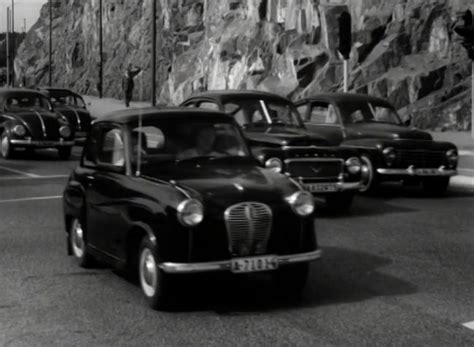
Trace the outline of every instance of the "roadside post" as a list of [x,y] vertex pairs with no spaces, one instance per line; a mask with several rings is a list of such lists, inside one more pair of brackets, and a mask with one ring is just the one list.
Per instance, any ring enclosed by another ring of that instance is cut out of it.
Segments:
[[9,34],[10,30],[10,7],[7,7],[7,22],[6,41],[6,51],[7,57],[6,62],[7,74],[6,79],[7,87],[10,87],[10,61],[11,63],[10,54]]
[[352,45],[352,36],[351,19],[351,15],[346,11],[341,13],[338,19],[339,25],[339,44],[338,49],[344,59],[344,92],[348,93],[349,64],[347,63],[349,62]]
[[464,21],[464,25],[460,25],[455,27],[455,32],[464,38],[462,44],[466,49],[469,57],[472,61],[471,80],[471,133],[471,137],[474,138],[474,32],[473,15],[471,11],[467,10],[462,18]]

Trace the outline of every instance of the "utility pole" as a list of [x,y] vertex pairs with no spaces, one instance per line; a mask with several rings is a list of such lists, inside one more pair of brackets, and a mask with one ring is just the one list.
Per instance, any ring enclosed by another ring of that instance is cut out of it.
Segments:
[[339,44],[338,49],[344,59],[344,92],[347,93],[348,91],[348,84],[349,68],[348,64],[352,48],[352,32],[351,15],[345,11],[341,13],[338,19],[339,23]]
[[151,94],[152,101],[151,99],[152,106],[156,106],[156,0],[152,0],[152,96]]
[[102,98],[103,92],[103,43],[102,30],[103,32],[102,23],[102,0],[99,0],[99,52],[99,89],[99,97]]
[[23,18],[23,23],[24,21],[23,25],[24,23],[23,28],[23,32],[26,33],[26,18]]
[[6,51],[7,57],[6,61],[7,73],[6,81],[8,88],[10,85],[10,61],[11,63],[10,54],[9,34],[10,32],[10,7],[7,7],[7,22],[6,41]]
[[12,40],[11,44],[12,48],[12,54],[10,55],[11,63],[11,71],[12,73],[11,84],[14,88],[15,84],[15,79],[14,62],[16,47],[16,40],[14,22],[14,0],[12,0],[11,15],[11,24]]
[[52,85],[52,25],[53,20],[52,13],[52,0],[49,0],[49,87],[53,86]]

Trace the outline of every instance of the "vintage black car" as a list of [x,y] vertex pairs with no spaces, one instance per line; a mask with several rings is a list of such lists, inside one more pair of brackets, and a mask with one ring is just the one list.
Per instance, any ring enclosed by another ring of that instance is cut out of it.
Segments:
[[74,144],[74,132],[66,119],[56,113],[48,99],[41,93],[37,91],[25,89],[0,88],[0,152],[3,158],[10,158],[16,148],[25,148],[31,150],[37,148],[57,148],[60,159],[68,159],[71,154],[72,147]]
[[327,206],[332,210],[339,211],[344,211],[350,208],[354,196],[360,187],[361,183],[361,162],[356,150],[336,147],[326,147],[330,144],[323,138],[309,132],[305,127],[294,105],[290,100],[275,94],[257,91],[231,90],[219,90],[206,92],[192,96],[181,104],[182,106],[221,110],[232,116],[241,127],[255,157],[265,166],[277,172],[281,172],[295,179],[309,191],[325,197]]
[[387,181],[403,181],[408,184],[417,184],[421,183],[427,192],[438,194],[445,192],[449,184],[450,177],[456,174],[458,155],[456,146],[451,143],[434,141],[429,133],[410,127],[411,118],[403,122],[392,105],[384,99],[358,94],[339,94],[318,95],[297,102],[297,106],[304,119],[306,127],[315,133],[322,134],[334,145],[341,145],[353,147],[360,151],[365,170],[363,191],[375,190],[380,182]]
[[204,272],[244,273],[268,270],[280,287],[297,291],[303,289],[308,273],[308,262],[320,257],[314,226],[314,203],[312,195],[291,179],[260,166],[249,150],[237,124],[229,117],[219,112],[184,108],[160,109],[148,108],[115,112],[94,123],[84,149],[80,164],[71,175],[64,192],[64,213],[69,253],[75,256],[81,266],[89,266],[93,258],[105,261],[124,269],[137,269],[142,291],[153,308],[166,307],[173,294],[173,283],[179,275]]
[[47,87],[43,87],[38,89],[49,97],[52,104],[56,112],[59,113],[65,117],[73,128],[75,132],[75,139],[78,144],[82,144],[84,141],[90,129],[92,118],[84,100],[80,95],[68,89]]

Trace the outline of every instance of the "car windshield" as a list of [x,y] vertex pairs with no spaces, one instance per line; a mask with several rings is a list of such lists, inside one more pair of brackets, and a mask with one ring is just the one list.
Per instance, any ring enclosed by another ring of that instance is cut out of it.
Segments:
[[85,108],[85,104],[82,98],[73,94],[56,94],[52,93],[50,98],[51,98],[52,103],[56,106],[74,106],[78,107]]
[[351,124],[373,122],[380,123],[397,124],[397,125],[401,124],[400,118],[394,109],[386,105],[373,102],[345,102],[339,106],[344,124]]
[[299,113],[292,104],[281,101],[254,99],[242,99],[238,100],[234,100],[224,103],[225,111],[233,117],[240,126],[253,127],[273,125],[277,125],[303,127]]
[[24,94],[20,95],[9,96],[6,100],[5,109],[11,111],[27,109],[43,109],[50,110],[50,104],[47,98],[39,95],[29,94]]
[[197,120],[173,121],[167,119],[145,122],[141,128],[132,128],[132,160],[136,163],[138,156],[138,149],[140,148],[142,168],[154,169],[159,168],[160,164],[172,162],[177,163],[193,160],[213,160],[226,158],[245,157],[250,156],[244,139],[234,123]]

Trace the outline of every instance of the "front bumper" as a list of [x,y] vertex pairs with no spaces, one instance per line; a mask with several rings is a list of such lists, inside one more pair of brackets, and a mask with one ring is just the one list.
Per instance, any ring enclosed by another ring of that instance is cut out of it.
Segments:
[[396,176],[413,176],[417,177],[430,176],[435,176],[448,177],[452,176],[457,175],[457,169],[447,169],[443,166],[436,168],[416,168],[411,166],[405,169],[396,169],[378,168],[377,171],[378,174],[387,176],[391,175]]
[[15,139],[10,140],[10,141],[12,145],[30,147],[28,146],[35,147],[42,147],[46,148],[53,147],[61,147],[65,146],[66,147],[72,146],[76,143],[73,141],[60,140],[58,141],[39,141],[35,140]]
[[[165,262],[160,264],[159,266],[165,273],[182,273],[184,274],[189,273],[210,272],[227,271],[231,272],[231,260],[224,260],[222,261],[205,262],[195,263],[183,263]],[[278,265],[281,266],[298,263],[314,261],[320,258],[322,253],[321,250],[316,250],[311,252],[288,255],[276,256]]]

